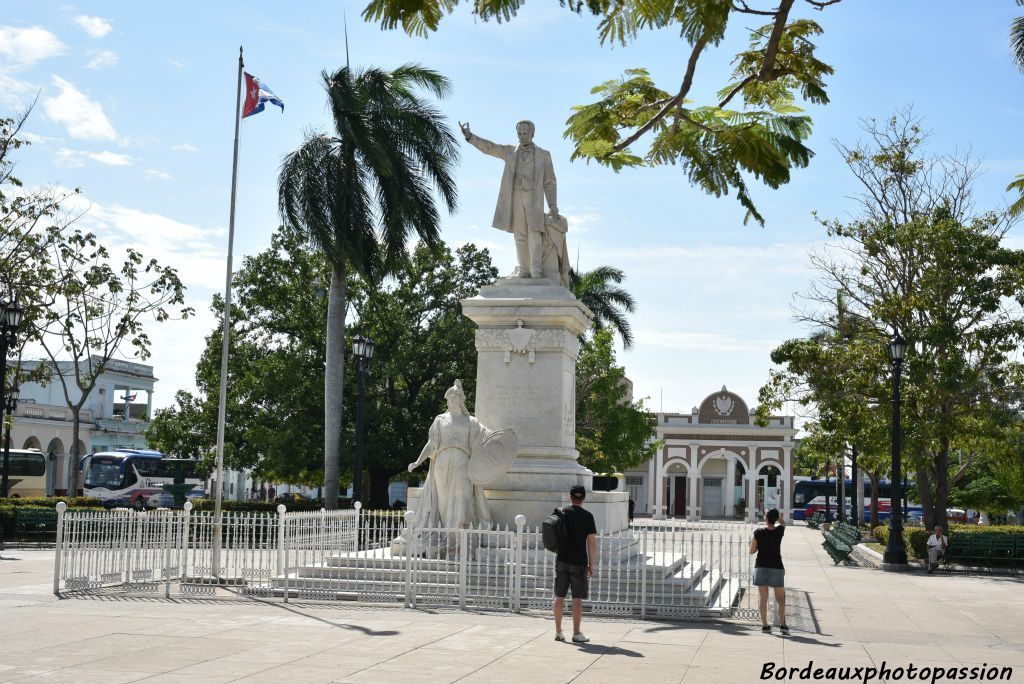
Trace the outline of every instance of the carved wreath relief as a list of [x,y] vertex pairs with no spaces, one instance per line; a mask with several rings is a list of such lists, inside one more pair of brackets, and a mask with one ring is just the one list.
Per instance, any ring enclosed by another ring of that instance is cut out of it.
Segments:
[[509,364],[513,353],[526,355],[530,364],[535,363],[535,353],[538,347],[561,347],[565,338],[563,332],[558,330],[540,330],[525,328],[522,320],[517,320],[517,327],[513,329],[486,329],[477,331],[476,342],[478,350],[496,347],[504,351],[504,363]]

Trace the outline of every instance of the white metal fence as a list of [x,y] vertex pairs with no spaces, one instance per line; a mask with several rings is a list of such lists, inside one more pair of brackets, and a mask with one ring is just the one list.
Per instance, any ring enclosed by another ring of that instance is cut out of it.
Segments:
[[[58,505],[58,526],[53,591],[61,596],[96,592],[171,596],[254,597],[277,600],[347,600],[519,611],[551,608],[555,557],[544,549],[539,530],[526,528],[521,515],[516,526],[496,529],[418,529],[413,512],[351,510],[289,513],[280,505],[277,513],[223,512],[217,526],[211,513],[193,511],[188,503],[183,511],[66,511],[64,504]],[[676,619],[705,617],[756,618],[756,592],[751,592],[752,557],[747,553],[753,524],[713,522],[681,523],[637,526],[615,533],[600,533],[587,610],[597,613]],[[220,545],[215,544],[219,527]]]

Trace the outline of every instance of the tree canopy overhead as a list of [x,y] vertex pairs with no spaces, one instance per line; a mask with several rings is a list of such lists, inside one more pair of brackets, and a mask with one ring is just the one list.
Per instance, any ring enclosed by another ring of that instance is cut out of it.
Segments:
[[[678,165],[692,184],[715,197],[734,193],[749,217],[764,224],[747,185],[750,176],[775,189],[789,182],[791,169],[806,167],[814,153],[804,144],[811,132],[811,119],[797,102],[828,104],[825,79],[834,72],[831,66],[817,58],[815,42],[823,28],[811,18],[797,16],[799,10],[819,11],[841,0],[780,0],[776,6],[741,0],[561,0],[561,5],[571,12],[599,17],[597,28],[599,43],[624,45],[639,39],[645,31],[675,30],[689,47],[688,59],[678,67],[679,85],[667,89],[656,85],[646,67],[636,67],[591,89],[596,101],[574,107],[564,135],[575,145],[572,157],[593,160],[616,170],[629,166]],[[455,11],[460,0],[372,0],[362,14],[367,21],[378,22],[383,29],[400,28],[411,35],[426,36],[438,29],[441,19]],[[722,79],[699,71],[701,57],[722,42],[730,25],[739,23],[747,31],[752,17],[763,24],[749,31],[749,46],[734,56],[732,73]],[[515,17],[525,0],[471,0],[473,14],[485,21],[507,21]],[[712,101],[696,102],[689,98],[713,77],[717,95]],[[633,149],[643,142],[647,151]]]

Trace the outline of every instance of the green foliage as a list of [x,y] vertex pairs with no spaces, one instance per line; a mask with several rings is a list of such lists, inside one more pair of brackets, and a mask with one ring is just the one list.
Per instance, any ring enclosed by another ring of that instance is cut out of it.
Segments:
[[[367,386],[367,424],[366,467],[370,474],[369,507],[388,507],[387,485],[395,475],[407,476],[406,466],[417,458],[425,441],[425,431],[436,415],[444,410],[444,392],[458,378],[462,379],[469,408],[475,395],[476,364],[475,325],[461,313],[459,301],[476,295],[482,287],[493,282],[499,276],[487,252],[467,243],[453,251],[443,245],[433,251],[421,243],[385,286],[370,289],[355,283],[351,300],[359,318],[350,334],[368,335],[377,343]],[[355,374],[350,374],[347,393],[354,398],[357,391]],[[354,435],[354,424],[346,428]]]
[[616,365],[611,333],[606,330],[596,330],[592,339],[582,342],[577,365],[576,388],[576,443],[582,464],[598,473],[622,470],[642,464],[655,454],[658,444],[650,440],[655,426],[655,416],[646,410],[642,400],[634,402],[629,397],[629,385],[622,367]]
[[[823,33],[820,25],[810,19],[793,17],[795,0],[784,0],[771,10],[761,10],[728,0],[561,0],[561,5],[578,14],[585,9],[598,18],[597,29],[599,43],[626,45],[640,38],[641,32],[675,28],[690,50],[678,90],[673,93],[656,86],[647,68],[628,68],[622,76],[592,88],[597,101],[574,107],[564,135],[574,142],[573,158],[593,160],[617,171],[625,167],[678,164],[692,184],[717,197],[734,192],[748,216],[763,224],[744,176],[749,175],[775,189],[789,181],[791,169],[807,166],[813,153],[804,144],[810,133],[811,121],[796,104],[798,96],[810,104],[828,104],[825,81],[834,69],[817,57],[814,39]],[[724,38],[730,22],[738,13],[743,26],[749,14],[771,22],[751,32],[749,46],[733,58],[733,71],[716,100],[693,107],[688,97],[695,84],[700,57]],[[371,0],[362,16],[388,30],[400,27],[410,35],[427,36],[459,5],[459,0]],[[525,0],[471,0],[473,14],[483,20],[507,21],[516,15]],[[634,152],[631,147],[644,137],[649,144],[646,152]],[[832,3],[808,2],[817,11]],[[742,107],[728,107],[735,99]]]
[[[230,512],[276,513],[279,503],[271,501],[234,501],[224,500],[222,504],[222,510]],[[285,504],[286,510],[290,512],[319,511],[324,507],[323,500],[295,500]],[[193,511],[206,512],[214,511],[214,501],[210,499],[192,499]],[[352,502],[348,499],[339,499],[339,508],[351,508]]]
[[1017,17],[1011,22],[1010,39],[1010,44],[1013,60],[1020,69],[1024,72],[1024,17]]
[[598,330],[609,329],[618,334],[623,344],[624,349],[632,349],[633,335],[626,314],[635,312],[636,306],[635,298],[624,288],[619,286],[625,278],[623,270],[607,266],[602,266],[581,274],[570,268],[569,272],[570,290],[594,315],[593,327]]
[[1024,215],[1024,174],[1019,174],[1014,181],[1009,184],[1006,189],[1007,192],[1017,190],[1020,196],[1011,204],[1007,210],[1008,215],[1012,218],[1017,218]]
[[909,111],[881,123],[867,122],[870,143],[851,148],[837,145],[863,189],[861,215],[849,222],[821,221],[833,243],[811,259],[820,279],[808,296],[812,305],[802,318],[818,327],[807,340],[789,340],[773,352],[773,361],[786,367],[774,373],[761,394],[766,406],[785,397],[815,405],[822,430],[862,447],[866,472],[884,464],[892,378],[884,346],[895,330],[908,341],[902,386],[904,469],[915,479],[928,526],[944,520],[950,489],[963,474],[950,469],[950,449],[959,444],[968,453],[964,467],[985,455],[1019,459],[1021,432],[1010,428],[1016,420],[1012,408],[1021,404],[1020,381],[1024,373],[1013,355],[1024,338],[1024,250],[1013,249],[1004,242],[1009,225],[998,212],[976,214],[972,209],[971,187],[976,167],[966,158],[932,157],[922,154],[926,135]]
[[1014,496],[996,479],[990,476],[983,476],[971,480],[967,485],[952,492],[949,502],[959,507],[972,509],[1000,515],[1004,514],[1008,511],[1016,509],[1024,505],[1024,501]]
[[[946,530],[946,534],[951,540],[954,536],[971,538],[984,537],[1009,537],[1018,539],[1024,536],[1024,527],[1020,526],[1003,525],[999,526],[954,525]],[[928,539],[934,532],[933,528],[923,527],[904,527],[904,543],[909,555],[919,559],[927,559],[926,543]],[[887,525],[873,527],[872,534],[879,540],[882,545],[888,545],[889,529]]]
[[[262,479],[314,486],[323,481],[323,435],[326,290],[332,271],[324,253],[310,248],[299,234],[283,228],[272,236],[270,249],[245,259],[234,280],[225,457],[228,468],[255,468]],[[348,340],[360,333],[375,339],[375,353],[366,387],[366,467],[370,475],[370,501],[386,507],[387,484],[417,456],[431,420],[443,407],[443,391],[460,377],[472,400],[475,378],[474,324],[459,313],[459,300],[472,296],[498,276],[487,252],[467,244],[453,251],[442,245],[432,250],[421,244],[414,249],[408,261],[380,287],[370,288],[354,277],[348,278],[349,303],[358,314],[346,333]],[[219,325],[211,333],[195,374],[200,396],[178,393],[176,406],[156,414],[145,436],[153,447],[180,456],[205,456],[209,466],[215,444],[221,342]],[[342,425],[343,479],[351,482],[354,411],[346,411]],[[345,383],[346,402],[356,401],[357,377],[349,373]],[[221,300],[216,296],[211,309],[220,310]]]
[[332,268],[328,295],[323,414],[324,496],[330,510],[338,499],[342,436],[344,373],[344,328],[347,309],[346,274],[351,270],[374,283],[404,263],[408,238],[413,234],[432,248],[439,243],[440,218],[435,195],[452,212],[456,205],[455,167],[459,147],[439,110],[415,91],[422,89],[441,99],[450,91],[450,82],[438,73],[411,63],[390,71],[373,68],[356,72],[347,67],[322,76],[335,129],[333,135],[311,132],[301,146],[284,159],[278,183],[280,213],[289,227],[300,232],[325,255]]
[[18,507],[20,506],[42,508],[55,508],[58,503],[65,502],[72,509],[103,508],[103,502],[99,499],[88,497],[10,497],[8,498],[0,498],[0,507]]

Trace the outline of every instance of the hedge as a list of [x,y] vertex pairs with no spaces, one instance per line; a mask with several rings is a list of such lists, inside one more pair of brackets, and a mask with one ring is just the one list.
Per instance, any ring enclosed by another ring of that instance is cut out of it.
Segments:
[[[271,501],[260,501],[249,500],[245,501],[222,501],[222,511],[253,512],[276,512],[278,503]],[[323,507],[323,500],[295,500],[284,504],[289,512],[318,511]],[[192,499],[194,511],[214,511],[214,501],[210,499]],[[339,508],[344,509],[353,507],[350,499],[339,499]]]
[[0,498],[0,507],[20,507],[55,508],[59,502],[65,502],[70,508],[83,509],[103,508],[103,503],[101,499],[88,497],[12,497],[10,498]]
[[[981,535],[992,536],[1005,535],[1011,537],[1024,536],[1024,526],[1015,526],[1007,525],[999,526],[953,525],[946,536],[970,536]],[[933,534],[933,530],[919,527],[904,527],[904,542],[908,553],[917,558],[922,559],[927,557],[926,547],[927,539]],[[888,545],[889,533],[889,526],[879,526],[872,529],[873,535],[884,545]]]
[[[16,537],[16,512],[20,510],[52,510],[56,507],[57,500],[51,504],[45,505],[8,505],[5,503],[0,506],[0,537],[5,541],[13,541]],[[69,508],[69,510],[103,510],[103,506],[91,505]],[[95,500],[80,498],[72,498],[76,500],[94,501]],[[0,502],[10,501],[10,499],[0,499]],[[52,537],[44,541],[55,541]]]

